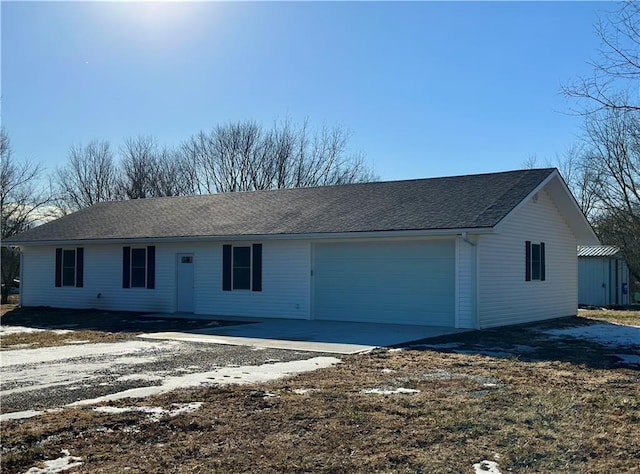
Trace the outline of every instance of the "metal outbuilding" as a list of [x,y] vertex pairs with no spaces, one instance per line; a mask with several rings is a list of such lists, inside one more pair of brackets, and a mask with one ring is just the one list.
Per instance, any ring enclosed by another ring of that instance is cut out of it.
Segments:
[[579,304],[593,306],[626,305],[630,303],[630,273],[627,265],[618,247],[606,245],[598,245],[594,246],[582,246],[578,248],[578,274]]

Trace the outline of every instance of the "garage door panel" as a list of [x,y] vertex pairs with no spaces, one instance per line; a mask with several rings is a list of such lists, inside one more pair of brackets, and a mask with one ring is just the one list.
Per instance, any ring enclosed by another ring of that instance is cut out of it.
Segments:
[[388,243],[320,244],[316,246],[314,260],[314,318],[322,319],[453,326],[454,318],[455,243],[451,240]]

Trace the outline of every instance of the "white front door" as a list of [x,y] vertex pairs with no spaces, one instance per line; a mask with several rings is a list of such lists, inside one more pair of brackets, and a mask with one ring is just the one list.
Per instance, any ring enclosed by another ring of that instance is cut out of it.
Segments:
[[194,312],[194,258],[193,254],[177,254],[177,299],[176,310],[179,312]]

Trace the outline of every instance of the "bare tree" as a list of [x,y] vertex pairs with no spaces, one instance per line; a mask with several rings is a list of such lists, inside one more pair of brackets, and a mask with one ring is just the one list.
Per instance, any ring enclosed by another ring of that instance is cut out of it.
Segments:
[[[28,161],[16,162],[13,157],[9,139],[3,128],[0,132],[0,192],[1,236],[3,240],[29,228],[38,222],[47,218],[50,211],[48,207],[51,202],[51,194],[40,185],[44,170],[38,165]],[[19,276],[19,255],[14,250],[3,247],[1,251],[1,276],[2,283],[1,302],[6,305],[13,280]]]
[[75,211],[100,202],[113,200],[118,198],[117,180],[117,172],[113,153],[108,142],[95,140],[90,142],[85,146],[75,145],[70,148],[67,165],[57,169],[54,179],[56,189],[58,205],[63,212]]
[[640,77],[640,4],[634,0],[624,2],[617,11],[611,13],[595,27],[601,44],[597,59],[592,62],[593,71],[591,76],[578,78],[575,82],[563,88],[563,92],[570,97],[580,99],[583,106],[579,112],[585,116],[583,147],[565,162],[565,166],[571,170],[568,181],[586,214],[604,243],[619,245],[633,273],[640,279],[640,89],[638,81]]
[[581,77],[572,83],[563,87],[563,91],[567,96],[586,100],[586,106],[581,113],[590,114],[604,109],[631,110],[640,111],[640,96],[637,82],[640,77],[640,5],[636,0],[631,0],[623,3],[617,11],[611,13],[596,25],[596,31],[601,43],[598,58],[591,63],[593,67],[592,75],[587,77]]
[[634,274],[640,278],[640,199],[640,112],[626,109],[609,109],[588,117],[585,130],[586,150],[582,157],[581,165],[588,173],[582,186],[584,193],[590,195],[592,221],[604,242],[620,246]]
[[241,122],[218,126],[208,133],[201,132],[193,136],[183,144],[182,151],[183,161],[192,169],[188,174],[193,178],[195,192],[204,193],[315,186],[375,180],[374,175],[367,166],[361,154],[350,153],[348,149],[349,133],[342,127],[324,127],[318,131],[310,131],[307,120],[297,128],[288,120],[274,123],[272,128],[267,130],[254,122]]
[[156,142],[152,136],[140,136],[136,138],[129,138],[125,139],[121,149],[120,155],[118,185],[119,194],[129,199],[137,199],[155,196],[155,182],[157,181],[158,167],[158,155]]
[[189,166],[183,160],[182,155],[173,149],[163,148],[157,153],[156,160],[156,173],[151,185],[153,195],[158,197],[163,196],[170,196],[191,195],[196,193],[192,183]]
[[556,159],[556,166],[573,194],[578,204],[585,216],[590,219],[594,216],[597,210],[597,196],[598,170],[590,167],[586,159],[584,159],[587,155],[584,144],[576,143],[571,146],[564,154]]

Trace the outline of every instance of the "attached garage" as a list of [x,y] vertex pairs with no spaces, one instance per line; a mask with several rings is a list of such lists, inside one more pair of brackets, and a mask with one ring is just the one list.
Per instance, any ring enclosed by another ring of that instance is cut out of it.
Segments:
[[344,243],[319,243],[314,246],[313,283],[313,301],[312,318],[319,320],[363,321],[385,323],[412,324],[455,327],[455,240],[449,239],[429,240]]

